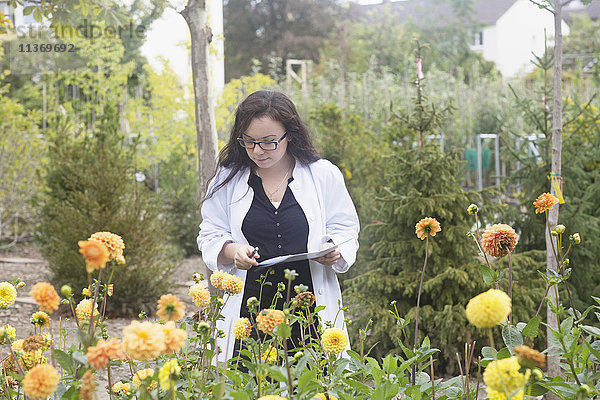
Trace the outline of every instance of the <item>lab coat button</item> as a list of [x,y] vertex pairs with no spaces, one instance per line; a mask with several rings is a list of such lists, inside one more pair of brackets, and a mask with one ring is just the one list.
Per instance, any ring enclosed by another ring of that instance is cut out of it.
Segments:
[[322,288],[318,290],[319,295],[323,295],[324,291],[324,289]]

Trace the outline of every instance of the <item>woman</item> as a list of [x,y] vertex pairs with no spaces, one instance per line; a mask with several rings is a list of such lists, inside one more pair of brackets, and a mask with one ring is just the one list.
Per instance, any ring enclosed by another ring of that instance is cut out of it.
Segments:
[[[234,348],[233,325],[240,316],[247,316],[246,300],[253,296],[261,299],[260,309],[269,308],[278,282],[288,283],[283,276],[283,269],[294,269],[300,275],[293,281],[293,285],[305,284],[314,293],[317,305],[327,306],[319,313],[323,322],[330,321],[338,327],[345,329],[343,313],[337,311],[341,305],[341,293],[336,274],[346,272],[354,262],[358,245],[359,221],[339,169],[329,162],[320,158],[313,146],[306,127],[300,118],[292,101],[283,94],[275,91],[258,91],[248,96],[238,107],[230,139],[219,155],[218,170],[210,184],[203,205],[198,245],[207,266],[212,270],[221,270],[239,276],[244,282],[244,292],[230,298],[223,310],[226,320],[217,322],[217,327],[225,332],[225,337],[218,342],[221,349],[219,360],[224,361],[232,357]],[[287,264],[278,264],[269,268],[257,266],[259,262],[281,255],[318,251],[337,244],[338,248],[318,258]],[[274,285],[261,287],[256,281],[264,274]],[[282,309],[281,300],[275,308]],[[297,330],[292,336],[298,337]]]

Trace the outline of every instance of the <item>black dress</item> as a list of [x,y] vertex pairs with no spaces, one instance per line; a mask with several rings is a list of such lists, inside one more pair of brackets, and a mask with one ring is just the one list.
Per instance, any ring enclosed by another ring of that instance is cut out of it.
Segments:
[[[264,190],[261,178],[251,172],[248,182],[249,186],[254,190],[254,197],[249,210],[242,223],[242,232],[250,245],[259,248],[259,262],[278,256],[306,252],[309,229],[308,222],[304,213],[288,185],[279,207],[275,207],[268,198]],[[295,270],[298,275],[292,282],[291,297],[295,296],[294,286],[302,284],[308,287],[310,292],[314,291],[308,259],[296,262],[278,264],[268,267],[252,267],[247,273],[240,313],[240,317],[249,317],[249,311],[246,304],[249,297],[255,297],[261,301],[259,310],[270,308],[282,310],[288,288],[282,293],[283,297],[276,300],[273,306],[273,300],[279,282],[288,285],[283,273],[285,269]],[[292,344],[289,348],[297,347],[300,336],[299,324],[292,324]],[[263,285],[262,290],[259,282],[261,275],[266,275],[271,285]],[[236,340],[235,353],[239,352],[239,344]],[[256,332],[253,328],[251,337],[256,338]],[[293,177],[288,180],[288,184],[293,181]]]

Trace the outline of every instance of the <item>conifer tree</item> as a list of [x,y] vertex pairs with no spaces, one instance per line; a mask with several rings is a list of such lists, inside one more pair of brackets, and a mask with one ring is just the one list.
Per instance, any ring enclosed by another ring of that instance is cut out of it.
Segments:
[[70,284],[77,294],[91,282],[78,249],[78,241],[85,240],[95,231],[108,231],[120,235],[125,243],[124,257],[128,263],[109,268],[106,276],[112,275],[114,286],[114,295],[107,304],[107,311],[122,313],[134,313],[153,310],[157,299],[169,289],[172,281],[170,274],[173,257],[160,216],[161,209],[147,188],[134,180],[133,159],[134,148],[127,146],[118,128],[118,114],[113,103],[104,104],[104,111],[99,123],[91,132],[77,131],[68,120],[60,118],[54,123],[50,138],[49,161],[46,167],[46,178],[47,192],[42,201],[39,229],[39,239],[43,256],[48,261],[53,283],[58,287],[64,284]]

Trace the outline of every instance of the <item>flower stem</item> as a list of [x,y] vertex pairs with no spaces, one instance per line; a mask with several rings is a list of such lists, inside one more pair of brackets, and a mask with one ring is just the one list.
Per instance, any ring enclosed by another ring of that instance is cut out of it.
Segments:
[[93,323],[94,313],[95,308],[99,292],[99,288],[100,286],[102,274],[103,269],[101,268],[99,271],[98,279],[96,284],[94,296],[92,300],[92,304],[90,313],[89,328],[88,326],[89,345],[91,345],[92,344],[95,327]]
[[[424,263],[421,276],[417,300],[416,308],[415,327],[415,331],[413,351],[416,351],[418,343],[418,328],[419,316],[420,302],[423,284],[424,278],[425,273],[427,264],[428,256],[429,234],[426,237],[426,247]],[[413,385],[415,384],[416,374],[416,365],[413,365],[412,384]]]
[[488,336],[490,341],[490,345],[495,351],[495,345],[493,335],[492,328],[489,328],[488,332]]
[[509,322],[512,326],[512,306],[513,302],[512,291],[512,263],[511,252],[512,251],[508,250],[508,259],[509,267],[508,286],[509,296],[511,304],[511,310],[509,313]]

